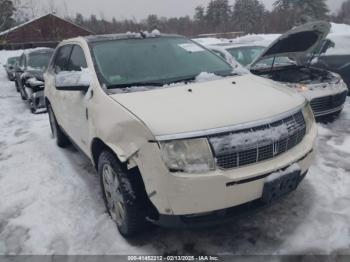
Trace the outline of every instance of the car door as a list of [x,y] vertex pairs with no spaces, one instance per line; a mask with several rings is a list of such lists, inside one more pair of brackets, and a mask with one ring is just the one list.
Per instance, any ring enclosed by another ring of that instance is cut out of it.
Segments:
[[56,75],[60,73],[68,70],[68,64],[70,56],[72,49],[72,45],[69,44],[59,47],[54,56],[52,64],[48,69],[45,80],[46,92],[49,93],[50,101],[52,107],[56,118],[59,125],[67,132],[69,132],[66,119],[65,115],[66,101],[65,96],[66,96],[63,92],[56,90]]
[[[73,140],[84,152],[88,153],[89,151],[88,138],[89,134],[88,129],[88,116],[89,96],[90,92],[78,91],[59,91],[64,101],[64,108],[61,109],[65,118],[66,124],[69,134]],[[67,68],[67,71],[71,72],[75,72],[79,73],[83,70],[87,70],[87,62],[85,54],[81,46],[77,45],[73,45],[70,57]]]

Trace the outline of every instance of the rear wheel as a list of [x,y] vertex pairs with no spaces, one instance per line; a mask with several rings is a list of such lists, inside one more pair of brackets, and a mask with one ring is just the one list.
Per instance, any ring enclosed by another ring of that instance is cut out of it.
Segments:
[[58,124],[51,106],[52,105],[48,104],[48,112],[50,123],[50,125],[53,137],[54,138],[56,139],[56,143],[59,147],[63,148],[67,147],[70,143],[69,139],[68,138],[61,129],[59,125]]
[[25,100],[23,101],[27,100],[26,94],[24,88],[24,87],[20,88],[19,89],[19,90],[22,100]]
[[16,79],[15,80],[16,91],[19,92],[20,92],[18,83]]
[[119,232],[125,237],[130,237],[136,235],[146,229],[150,225],[146,220],[146,211],[145,201],[137,190],[134,182],[128,177],[128,173],[115,156],[109,151],[105,151],[100,154],[98,165],[98,170],[101,180],[101,185],[106,206],[111,217],[117,225]]

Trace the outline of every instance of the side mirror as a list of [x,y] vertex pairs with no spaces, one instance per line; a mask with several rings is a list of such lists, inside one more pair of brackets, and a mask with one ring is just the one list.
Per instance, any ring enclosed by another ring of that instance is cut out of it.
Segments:
[[87,92],[90,86],[92,77],[91,76],[90,72],[88,70],[84,69],[83,71],[61,72],[56,75],[55,80],[55,85],[57,90],[62,91],[80,91]]

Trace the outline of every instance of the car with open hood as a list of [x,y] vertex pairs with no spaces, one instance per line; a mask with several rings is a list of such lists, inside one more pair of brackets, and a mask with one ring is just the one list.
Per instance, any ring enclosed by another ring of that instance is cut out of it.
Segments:
[[22,99],[28,102],[30,109],[32,113],[37,113],[42,112],[46,110],[45,106],[44,97],[44,83],[43,74],[47,67],[50,61],[52,55],[54,51],[52,48],[38,48],[34,49],[25,50],[20,57],[17,65],[15,71],[15,79],[17,91],[20,93]]
[[182,36],[154,33],[133,33],[113,35],[81,37],[64,41],[60,43],[45,74],[45,97],[53,135],[58,146],[65,147],[72,142],[91,160],[100,177],[103,195],[107,209],[122,235],[128,237],[138,233],[150,223],[164,226],[179,227],[201,226],[213,223],[221,223],[244,211],[267,205],[295,190],[305,176],[313,160],[317,127],[309,104],[303,96],[269,80],[250,74],[237,74],[231,65],[209,50]]
[[[332,33],[327,36],[327,39],[323,50],[318,50],[317,56],[315,58],[312,62],[313,67],[315,67],[334,72],[340,75],[350,89],[350,33]],[[347,93],[350,95],[350,92]]]
[[327,44],[326,37],[330,33],[331,23],[320,21],[318,22],[313,22],[294,28],[280,37],[267,48],[263,52],[249,67],[252,73],[284,84],[305,96],[310,103],[316,118],[323,119],[337,116],[342,111],[348,92],[347,86],[340,75],[326,70],[314,67],[312,62],[318,51],[324,49]]

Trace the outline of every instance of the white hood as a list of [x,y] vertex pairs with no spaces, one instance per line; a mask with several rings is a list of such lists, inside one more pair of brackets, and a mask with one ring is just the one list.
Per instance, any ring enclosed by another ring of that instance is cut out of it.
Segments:
[[246,76],[231,77],[220,80],[192,84],[148,91],[110,95],[113,99],[122,105],[135,115],[144,123],[145,123],[155,136],[160,136],[178,134],[200,131],[205,131],[216,128],[222,128],[267,119],[300,107],[306,100],[298,94],[269,80],[251,75],[244,75]]
[[320,46],[330,32],[331,26],[330,22],[321,21],[304,24],[304,25],[294,28],[281,36],[276,40],[268,47],[265,50],[252,64],[251,67],[252,68],[259,62],[264,59],[275,57],[288,57],[296,62],[305,61],[305,57],[306,58],[311,55],[316,48]]

